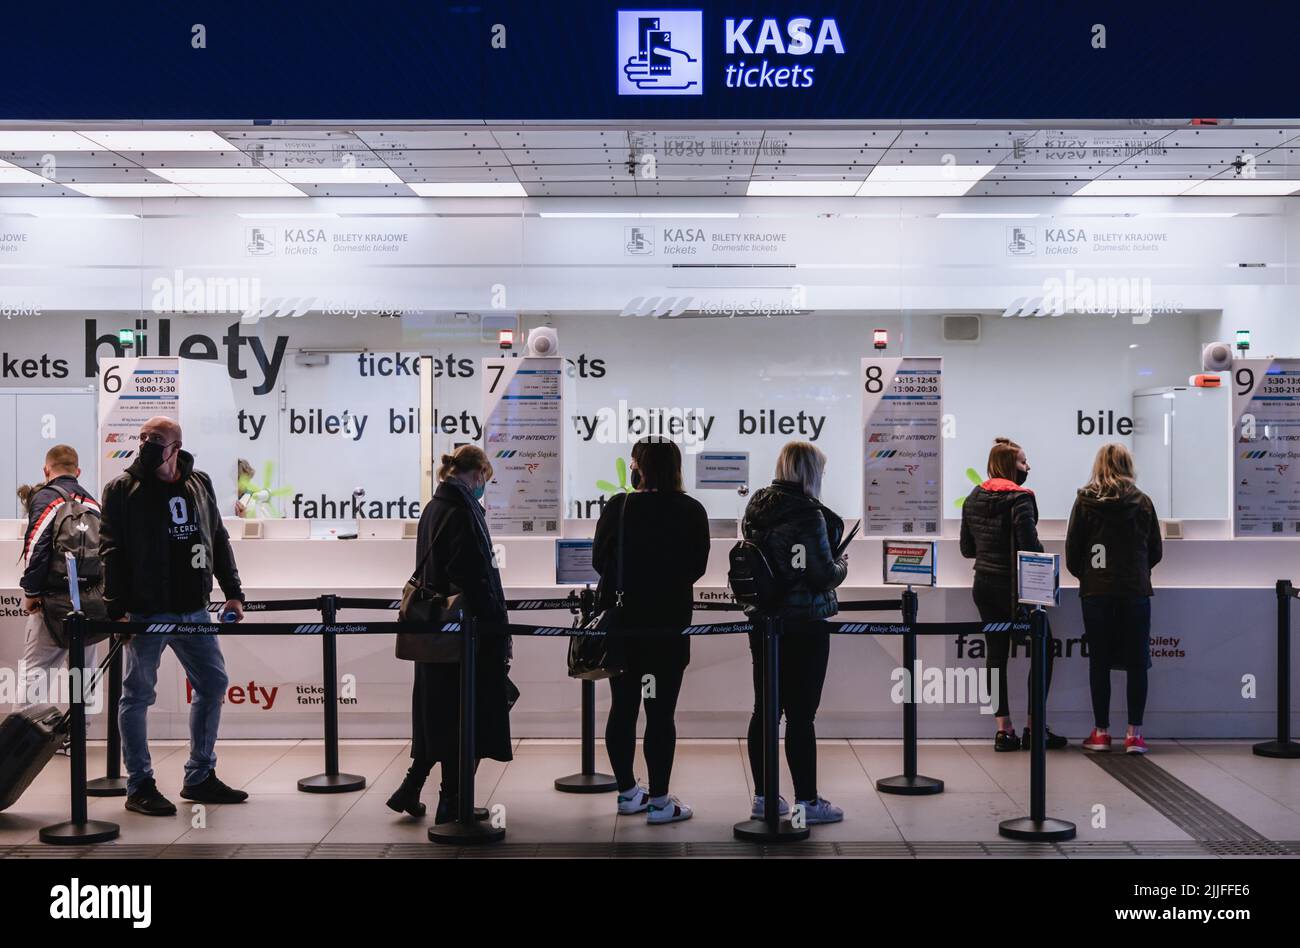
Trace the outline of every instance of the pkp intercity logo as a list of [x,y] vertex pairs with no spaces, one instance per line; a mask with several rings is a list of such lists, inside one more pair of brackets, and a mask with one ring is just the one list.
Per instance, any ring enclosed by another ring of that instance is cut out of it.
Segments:
[[682,11],[620,10],[617,14],[618,95],[701,95],[703,91],[703,46],[702,11]]

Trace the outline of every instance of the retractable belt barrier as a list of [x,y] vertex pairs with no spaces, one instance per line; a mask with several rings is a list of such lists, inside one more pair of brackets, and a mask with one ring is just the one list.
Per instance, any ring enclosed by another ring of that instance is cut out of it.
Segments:
[[1252,749],[1255,755],[1273,758],[1293,759],[1300,758],[1300,743],[1291,739],[1290,727],[1291,701],[1291,599],[1300,597],[1300,589],[1291,580],[1278,580],[1275,585],[1277,617],[1277,652],[1276,685],[1277,691],[1276,740],[1255,744]]
[[[461,631],[462,622],[448,622],[438,627],[403,622],[260,623],[132,623],[99,621],[85,623],[88,633],[130,635],[355,635],[405,633],[428,634]],[[964,621],[944,623],[916,623],[910,630],[919,635],[964,635],[1026,633],[1032,628],[1028,622],[989,622]],[[518,623],[487,623],[479,621],[478,634],[551,637],[606,635],[603,631],[564,626],[549,626]],[[906,623],[818,622],[831,634],[866,635],[903,635],[910,629]],[[746,621],[690,625],[676,632],[689,636],[750,633],[755,630],[754,623]],[[632,637],[663,637],[666,629],[634,629],[618,629],[617,635]]]
[[[338,773],[337,670],[334,641],[336,635],[463,633],[468,646],[481,634],[564,638],[608,633],[582,627],[585,621],[571,627],[520,623],[482,623],[471,618],[434,626],[401,622],[339,622],[336,613],[342,608],[396,610],[401,602],[391,599],[346,598],[327,594],[313,599],[255,601],[245,602],[245,613],[315,610],[321,612],[323,622],[186,623],[89,621],[77,614],[70,615],[69,630],[73,654],[82,655],[87,634],[146,635],[248,635],[321,636],[324,656],[326,773],[299,780],[299,789],[309,792],[341,792],[363,788],[365,777]],[[779,820],[774,787],[779,716],[778,663],[783,624],[780,619],[695,624],[671,631],[690,637],[760,632],[764,641],[763,672],[765,789],[770,791],[763,819],[736,825],[736,835],[742,838],[792,840],[806,838],[807,830]],[[911,600],[868,600],[840,602],[842,612],[902,609],[905,622],[821,621],[818,626],[835,635],[903,635],[905,644],[914,643],[916,635],[1020,634],[1032,630],[1030,622],[969,622],[917,623],[914,594]],[[457,843],[486,842],[502,838],[505,832],[479,823],[473,816],[475,648],[467,648],[461,660],[461,790],[457,820],[428,830],[432,841]],[[74,701],[72,736],[73,777],[71,833],[51,834],[50,842],[86,841],[116,836],[116,824],[97,824],[86,819],[85,740],[84,704]],[[568,610],[588,616],[593,603],[591,591],[562,598],[512,600],[506,604],[509,610]],[[915,725],[907,717],[905,713],[905,760],[915,763]],[[741,605],[727,602],[694,603],[695,610],[739,612]],[[663,637],[666,629],[620,629],[616,634],[629,637]],[[583,777],[600,778],[589,767],[584,755]],[[601,781],[592,779],[581,793],[597,789]],[[593,715],[594,701],[588,701],[583,720]],[[906,778],[915,782],[914,767],[909,765]],[[223,604],[213,603],[208,611],[219,612]],[[585,692],[592,692],[592,682],[584,681]],[[1288,598],[1295,591],[1287,583]]]

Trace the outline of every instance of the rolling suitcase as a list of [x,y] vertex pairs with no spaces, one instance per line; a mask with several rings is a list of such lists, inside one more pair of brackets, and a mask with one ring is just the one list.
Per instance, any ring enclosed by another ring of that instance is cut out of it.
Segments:
[[[62,745],[70,732],[70,711],[63,711],[51,705],[44,704],[11,713],[0,724],[0,812],[9,807],[17,800],[44,768]],[[93,688],[123,643],[116,641],[87,685]]]

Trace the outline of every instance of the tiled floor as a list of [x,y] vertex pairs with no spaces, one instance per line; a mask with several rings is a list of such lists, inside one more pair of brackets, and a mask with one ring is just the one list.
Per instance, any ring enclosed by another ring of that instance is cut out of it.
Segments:
[[[997,754],[983,741],[930,741],[920,747],[920,772],[945,779],[946,792],[925,798],[878,794],[873,781],[901,771],[901,750],[897,741],[822,741],[819,750],[820,791],[847,811],[844,823],[812,829],[817,855],[1234,855],[1231,846],[1214,849],[1197,841],[1091,761],[1077,746],[1048,756],[1048,813],[1078,825],[1077,841],[1050,848],[1013,843],[997,836],[998,821],[1026,814],[1028,803],[1028,754]],[[341,748],[342,769],[368,778],[364,792],[320,796],[298,792],[295,781],[324,769],[320,741],[223,741],[218,749],[220,777],[252,794],[247,805],[209,807],[201,815],[184,806],[175,818],[149,818],[124,811],[121,798],[91,798],[89,815],[121,824],[121,836],[112,847],[141,846],[141,853],[198,854],[202,845],[227,853],[235,844],[270,853],[382,855],[428,848],[427,823],[392,814],[383,803],[404,776],[409,746],[405,741],[346,741]],[[693,740],[679,743],[672,791],[695,808],[694,820],[667,826],[647,826],[643,817],[616,817],[612,795],[564,795],[552,789],[553,778],[578,770],[578,748],[575,741],[520,740],[509,765],[485,760],[478,774],[479,803],[503,806],[511,853],[551,844],[601,845],[664,854],[728,854],[733,823],[746,817],[752,787],[743,741]],[[1151,760],[1267,838],[1300,855],[1300,763],[1254,757],[1247,742],[1154,742]],[[58,756],[16,805],[0,815],[0,853],[31,855],[40,826],[67,818],[68,759]],[[152,749],[160,789],[177,803],[186,748],[179,742],[155,742]],[[103,745],[90,748],[90,775],[103,774]],[[424,797],[431,809],[436,799],[436,770]],[[782,772],[783,794],[792,795],[788,774]]]

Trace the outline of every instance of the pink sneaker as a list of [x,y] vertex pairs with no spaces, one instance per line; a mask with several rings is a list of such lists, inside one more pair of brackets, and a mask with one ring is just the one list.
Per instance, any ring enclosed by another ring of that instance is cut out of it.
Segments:
[[1112,739],[1109,733],[1102,733],[1098,729],[1094,728],[1088,737],[1083,743],[1084,749],[1097,752],[1106,752],[1111,751]]
[[1148,752],[1148,748],[1142,736],[1138,735],[1126,738],[1124,742],[1125,753],[1144,754]]

